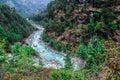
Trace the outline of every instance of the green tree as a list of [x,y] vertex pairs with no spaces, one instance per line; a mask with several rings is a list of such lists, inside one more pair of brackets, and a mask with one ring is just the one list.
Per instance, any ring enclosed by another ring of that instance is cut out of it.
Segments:
[[51,70],[50,76],[50,80],[87,80],[85,76],[83,75],[82,71],[80,72],[76,71],[76,72],[69,70],[53,70],[52,72]]
[[33,26],[30,26],[32,25],[25,20],[27,19],[25,19],[18,14],[16,12],[14,8],[10,8],[9,6],[0,4],[0,26],[1,24],[0,29],[0,38],[7,38],[8,41],[12,43],[12,42],[16,41],[20,41],[21,40],[25,37],[26,37],[32,32],[35,30]]
[[80,44],[77,50],[77,56],[83,58],[81,59],[86,59],[88,55],[87,51],[87,47],[83,44]]
[[67,70],[71,70],[72,68],[72,64],[71,59],[69,55],[69,54],[68,52],[65,58],[65,69]]
[[55,47],[56,45],[55,41],[54,40],[50,40],[49,44],[51,47]]
[[59,51],[61,51],[62,47],[62,44],[58,43],[56,45],[56,49]]

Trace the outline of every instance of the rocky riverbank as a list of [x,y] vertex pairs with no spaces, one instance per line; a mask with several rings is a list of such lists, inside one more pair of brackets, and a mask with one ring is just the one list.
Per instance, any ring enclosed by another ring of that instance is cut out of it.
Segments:
[[[65,64],[65,59],[64,61],[65,57],[65,54],[61,52],[58,52],[54,50],[49,47],[48,46],[46,42],[45,44],[42,40],[42,34],[44,30],[44,28],[42,26],[34,24],[31,24],[38,29],[38,30],[32,33],[25,41],[26,45],[27,44],[38,52],[39,56],[38,58],[35,58],[36,64],[35,64],[36,66],[39,65],[39,57],[42,61],[44,69],[45,68],[59,69],[63,68]],[[71,57],[71,61],[73,64],[73,66],[74,70],[78,70],[79,69],[84,65],[84,61],[80,59],[75,57]]]

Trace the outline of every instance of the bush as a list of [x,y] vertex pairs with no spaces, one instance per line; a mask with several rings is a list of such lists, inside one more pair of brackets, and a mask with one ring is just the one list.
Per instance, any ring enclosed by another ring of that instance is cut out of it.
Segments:
[[70,56],[70,52],[67,52],[67,54],[65,58],[65,69],[68,70],[72,70],[72,65]]
[[50,47],[54,47],[57,46],[55,41],[51,39],[49,42]]
[[67,48],[66,49],[66,45],[62,44],[64,43],[57,42],[52,39],[49,39],[48,43],[49,41],[49,46],[59,51],[63,51],[66,52]]
[[83,72],[82,74],[82,71],[80,72],[75,72],[70,70],[66,70],[64,69],[62,70],[53,70],[50,74],[50,80],[87,80]]
[[8,32],[7,34],[9,35],[7,35],[9,42],[11,42],[12,43],[16,41],[21,41],[23,38],[23,36],[19,34],[14,33],[10,32],[12,33]]
[[113,31],[117,30],[118,28],[117,24],[114,22],[112,22],[107,25],[111,27],[109,29]]
[[20,47],[20,45],[19,44],[15,44],[12,49],[12,53],[18,55],[21,53],[26,55],[29,56],[27,55],[32,55],[36,54],[35,50],[27,46]]
[[67,48],[65,44],[62,44],[62,49],[66,54]]
[[0,25],[0,40],[3,40],[1,39],[7,38],[7,34],[3,27]]
[[14,44],[14,45],[11,52],[14,54],[18,54],[19,52],[20,45],[18,44]]
[[[22,77],[26,77],[27,75],[28,79],[31,75],[32,74],[36,73],[38,70],[40,71],[42,65],[41,64],[37,67],[34,66],[35,61],[33,59],[32,55],[36,54],[35,50],[34,50],[31,48],[27,46],[25,46],[21,47],[19,44],[15,44],[11,50],[12,54],[11,58],[10,56],[9,58],[4,50],[5,47],[3,47],[7,45],[4,43],[3,45],[3,42],[0,42],[0,44],[2,47],[0,49],[0,65],[1,63],[0,68],[0,74],[1,72],[0,77],[0,79],[4,80],[4,77],[6,80],[6,76],[8,80],[8,74],[7,76],[8,72],[12,77],[9,77],[9,79],[19,79],[22,75]],[[19,76],[15,76],[18,75],[19,72]]]
[[36,54],[35,50],[32,49],[32,48],[25,46],[21,47],[17,44],[16,43],[12,49],[13,56],[12,54],[12,57],[14,57],[8,60],[9,63],[5,65],[10,68],[8,70],[8,71],[13,74],[13,73],[17,73],[17,72],[22,74],[29,75],[35,72],[36,72],[37,67],[36,69],[33,64],[36,62],[32,59],[32,55]]
[[42,39],[46,42],[50,42],[51,38],[46,34],[45,33],[42,35]]
[[58,43],[57,42],[56,49],[59,51],[63,50],[62,49],[62,44]]
[[77,56],[83,59],[86,59],[88,55],[86,46],[84,44],[80,44],[77,50]]
[[93,65],[94,67],[94,68],[98,69],[98,65],[99,65],[105,61],[105,58],[99,56],[99,54],[103,54],[105,51],[102,47],[104,44],[103,40],[98,40],[96,43],[91,41],[87,44],[89,45],[80,44],[76,53],[78,57],[79,57],[86,60],[86,64],[85,67],[90,70],[91,68],[93,72]]
[[90,23],[87,24],[87,28],[88,32],[93,34],[96,33],[104,31],[111,32],[117,30],[118,28],[117,23],[113,20],[115,20],[115,16],[112,12],[108,13],[109,11],[105,9],[102,9],[104,10],[100,13],[95,12],[93,13],[93,17],[91,18]]

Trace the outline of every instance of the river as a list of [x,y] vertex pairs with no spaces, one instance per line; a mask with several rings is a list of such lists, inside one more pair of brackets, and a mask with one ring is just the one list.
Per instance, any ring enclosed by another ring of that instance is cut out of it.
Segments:
[[[65,60],[65,54],[61,52],[58,52],[48,47],[48,45],[44,42],[42,40],[42,36],[44,29],[41,25],[33,24],[32,25],[38,29],[38,30],[33,33],[25,40],[26,44],[27,44],[38,52],[43,64],[44,69],[45,68],[49,68],[58,69],[64,68],[65,62],[64,58]],[[71,57],[71,61],[73,65],[73,69],[76,70],[80,69],[84,64],[84,61],[80,59],[75,57]],[[39,61],[36,57],[36,61],[38,62]]]

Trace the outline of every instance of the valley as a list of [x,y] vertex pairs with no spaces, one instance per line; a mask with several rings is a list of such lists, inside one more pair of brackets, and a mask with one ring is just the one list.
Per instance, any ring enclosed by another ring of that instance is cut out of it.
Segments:
[[[51,68],[55,69],[59,69],[64,68],[65,64],[65,58],[66,54],[61,52],[56,51],[52,49],[49,47],[48,47],[47,43],[43,42],[42,37],[42,36],[44,29],[42,26],[35,24],[31,24],[34,26],[36,27],[34,28],[38,28],[38,31],[36,31],[32,34],[31,35],[30,37],[29,37],[25,40],[26,44],[27,44],[38,52],[38,54],[40,57],[41,59],[42,57],[43,68],[46,68],[51,69]],[[73,69],[75,70],[79,70],[83,65],[84,67],[84,61],[80,59],[75,57],[71,57],[71,61],[73,65]]]
[[120,80],[120,0],[1,0],[0,3],[0,80]]

